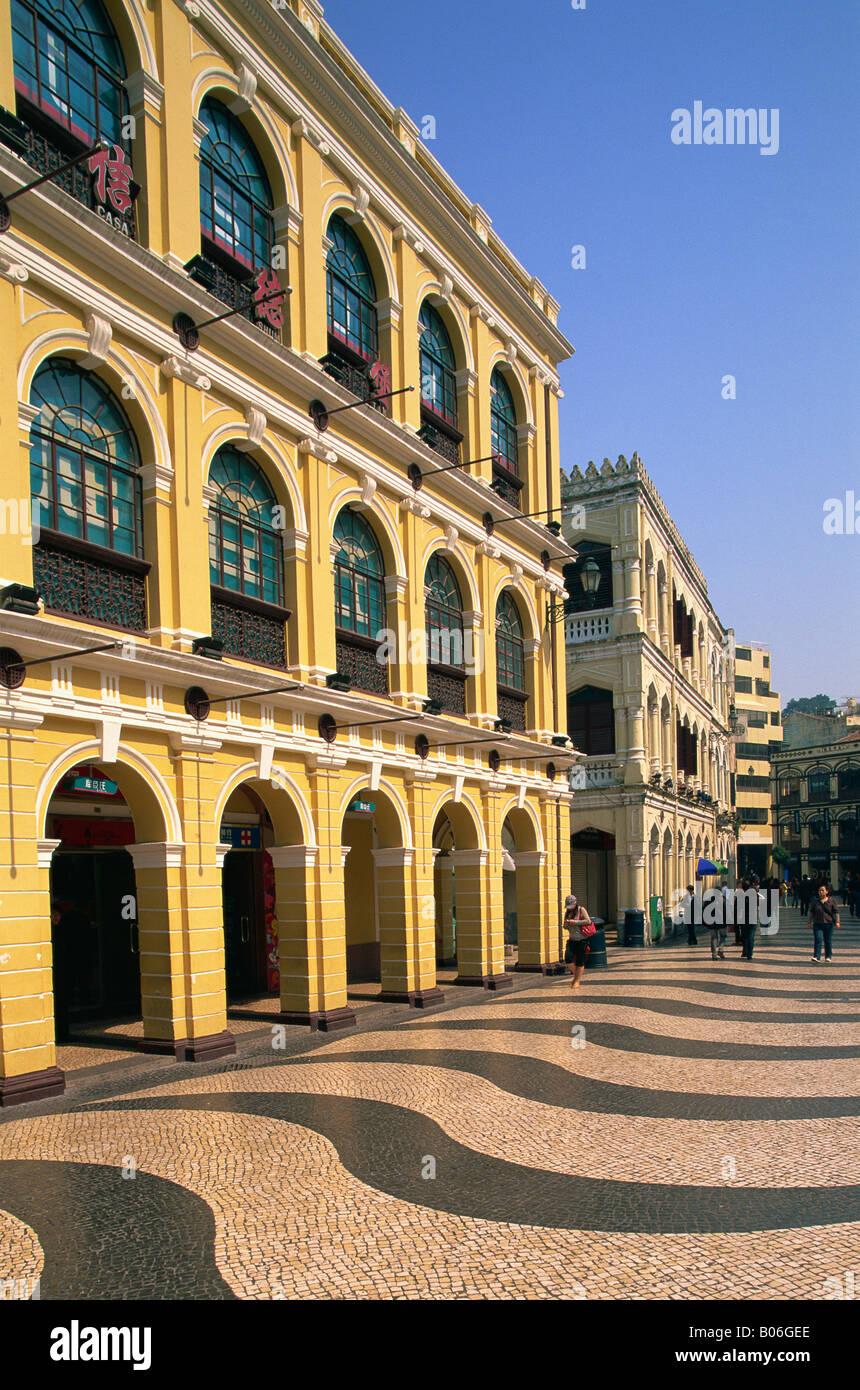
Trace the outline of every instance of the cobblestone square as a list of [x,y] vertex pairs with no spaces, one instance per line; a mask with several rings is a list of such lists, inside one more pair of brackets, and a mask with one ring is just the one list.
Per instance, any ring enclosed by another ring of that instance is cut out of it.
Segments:
[[610,951],[610,968],[586,971],[585,987],[574,995],[567,977],[523,978],[507,996],[451,988],[437,1012],[364,1009],[357,1031],[331,1038],[290,1029],[285,1050],[272,1052],[269,1029],[244,1032],[237,1060],[195,1067],[121,1053],[119,1061],[70,1072],[66,1097],[3,1114],[0,1124],[0,1281],[39,1289],[41,1299],[356,1299],[821,1300],[853,1296],[860,1259],[860,1161],[857,1148],[860,926],[845,919],[830,967],[814,966],[799,913],[788,912],[778,936],[760,939],[750,964],[730,945],[726,961],[712,961],[706,944]]

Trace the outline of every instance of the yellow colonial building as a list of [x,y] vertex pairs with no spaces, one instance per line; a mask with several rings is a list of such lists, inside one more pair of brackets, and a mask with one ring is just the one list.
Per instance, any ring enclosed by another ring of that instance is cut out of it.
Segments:
[[141,1047],[193,1060],[233,1050],[228,1011],[237,1001],[270,997],[269,1017],[322,1029],[351,1025],[350,984],[377,981],[382,997],[422,1008],[438,999],[437,962],[459,982],[504,987],[506,931],[522,969],[544,970],[557,959],[560,895],[568,889],[569,805],[564,666],[546,609],[564,593],[561,566],[574,552],[553,534],[560,507],[557,365],[573,350],[557,326],[558,304],[500,242],[484,209],[469,201],[435,161],[414,122],[385,98],[325,23],[316,0],[219,6],[207,0],[17,0],[2,12],[0,87],[0,410],[4,462],[0,552],[0,915],[0,1097],[5,1105],[62,1091],[62,1042],[100,1018],[137,1017]]
[[694,880],[699,858],[727,863],[734,858],[731,639],[709,599],[707,583],[637,453],[633,457],[573,468],[561,485],[566,504],[565,535],[576,546],[577,558],[563,567],[569,597],[564,606],[568,702],[568,732],[584,758],[573,768],[572,867],[574,890],[595,913],[622,924],[628,911],[648,913],[652,898],[662,897],[666,910]]
[[771,686],[771,653],[760,643],[735,644],[734,655],[736,728],[735,734],[736,782],[736,802],[738,813],[738,874],[742,877],[755,873],[762,879],[772,874],[771,852],[775,841],[771,796],[770,758],[782,750],[783,733],[780,710],[780,696]]

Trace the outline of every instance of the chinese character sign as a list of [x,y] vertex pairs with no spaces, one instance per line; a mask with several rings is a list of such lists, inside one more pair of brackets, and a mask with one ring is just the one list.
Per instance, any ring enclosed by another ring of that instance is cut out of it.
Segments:
[[133,169],[120,145],[113,145],[111,152],[107,150],[98,151],[89,158],[88,167],[94,178],[94,187],[97,200],[103,205],[110,203],[116,211],[125,216],[132,206],[132,197],[130,189]]
[[252,295],[252,301],[255,318],[264,320],[274,327],[280,329],[284,323],[282,309],[284,293],[274,272],[263,268],[255,278],[255,288]]
[[391,372],[389,367],[377,360],[370,369],[369,375],[376,397],[390,396],[391,390]]

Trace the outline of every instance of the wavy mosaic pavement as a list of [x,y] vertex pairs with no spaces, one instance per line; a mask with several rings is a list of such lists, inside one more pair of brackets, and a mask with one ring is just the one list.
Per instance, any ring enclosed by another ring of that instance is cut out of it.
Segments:
[[[702,947],[611,953],[611,969],[586,973],[586,989],[573,994],[564,979],[535,980],[511,994],[460,1004],[451,988],[445,1009],[431,1017],[365,1015],[359,1033],[305,1040],[276,1060],[258,1033],[246,1032],[242,1063],[116,1073],[112,1088],[81,1076],[63,1102],[45,1102],[36,1114],[8,1113],[0,1126],[0,1278],[40,1277],[42,1298],[635,1298],[816,1299],[860,1259],[860,1157],[856,1141],[860,1095],[860,929],[843,927],[833,968],[808,966],[809,941],[795,925],[758,947],[753,966],[710,961]],[[584,1047],[570,1032],[584,1026]]]

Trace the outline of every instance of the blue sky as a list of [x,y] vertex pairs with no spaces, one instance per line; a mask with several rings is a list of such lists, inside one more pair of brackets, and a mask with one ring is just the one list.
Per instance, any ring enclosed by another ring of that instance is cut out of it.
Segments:
[[[850,0],[590,0],[574,11],[569,0],[440,0],[408,7],[399,0],[327,0],[325,17],[391,100],[417,120],[433,114],[437,138],[428,145],[466,193],[488,211],[500,236],[562,304],[560,325],[577,350],[562,370],[561,438],[564,469],[638,451],[706,577],[719,616],[739,637],[772,645],[774,685],[785,699],[804,694],[860,695],[860,534],[824,534],[824,502],[853,490],[860,504],[858,353],[857,157],[860,6]],[[673,145],[671,114],[698,101],[706,107],[779,109],[779,151],[771,156],[750,145]],[[586,247],[586,269],[571,269],[573,245]],[[722,380],[736,377],[736,400],[722,399]]]

